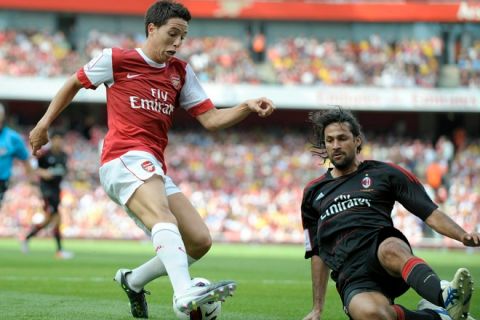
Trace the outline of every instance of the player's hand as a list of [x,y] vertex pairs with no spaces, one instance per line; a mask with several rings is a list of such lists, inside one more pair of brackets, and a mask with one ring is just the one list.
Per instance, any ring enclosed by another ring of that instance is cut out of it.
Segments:
[[476,232],[471,232],[473,233],[465,233],[462,237],[462,243],[466,246],[472,247],[476,247],[480,246],[480,233]]
[[266,117],[270,115],[275,109],[275,107],[273,103],[270,99],[263,97],[262,98],[247,100],[246,103],[248,107],[251,111],[256,113],[261,117]]
[[45,145],[48,141],[48,127],[40,126],[42,125],[37,124],[31,131],[29,135],[29,139],[30,145],[32,149],[32,153],[35,157],[39,154],[39,151],[43,145]]
[[321,318],[321,312],[319,310],[313,309],[308,315],[303,318],[303,320],[320,320]]

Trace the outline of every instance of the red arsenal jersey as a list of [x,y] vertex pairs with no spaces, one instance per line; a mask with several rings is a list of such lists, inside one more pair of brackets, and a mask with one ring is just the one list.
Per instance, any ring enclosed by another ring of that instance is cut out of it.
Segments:
[[175,109],[182,108],[195,117],[213,108],[213,104],[204,91],[190,66],[185,62],[176,58],[172,58],[164,64],[159,64],[148,58],[140,48],[127,50],[115,48],[104,49],[101,55],[93,59],[77,71],[77,77],[85,88],[96,89],[102,82],[106,87],[107,97],[108,131],[104,140],[101,160],[102,164],[118,157],[131,150],[145,151],[153,154],[162,164],[165,172],[164,151],[168,142],[167,133],[172,124],[172,115]]

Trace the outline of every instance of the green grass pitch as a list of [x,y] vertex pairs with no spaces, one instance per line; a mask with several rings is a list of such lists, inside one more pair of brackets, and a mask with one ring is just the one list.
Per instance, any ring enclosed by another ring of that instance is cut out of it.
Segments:
[[[91,241],[65,240],[65,247],[76,254],[73,260],[54,260],[54,245],[52,239],[32,239],[30,255],[20,254],[19,245],[14,239],[0,239],[0,319],[66,319],[70,320],[109,319],[134,319],[130,316],[126,297],[112,278],[118,267],[133,268],[152,256],[153,250],[148,242],[128,241]],[[207,256],[191,267],[192,277],[204,277],[211,280],[232,279],[238,281],[238,289],[235,296],[224,303],[221,318],[227,320],[287,320],[302,319],[311,309],[310,261],[303,259],[303,249],[301,245],[257,245],[215,244]],[[480,317],[480,250],[469,251],[415,250],[417,254],[431,264],[443,279],[450,279],[459,266],[469,267],[475,280],[476,293],[473,297],[471,311],[474,316]],[[171,307],[172,290],[167,278],[160,278],[149,284],[146,289],[152,293],[148,298],[151,319],[175,320]],[[348,319],[343,313],[340,302],[332,281],[330,281],[323,320]],[[411,290],[396,302],[413,309],[420,298]]]

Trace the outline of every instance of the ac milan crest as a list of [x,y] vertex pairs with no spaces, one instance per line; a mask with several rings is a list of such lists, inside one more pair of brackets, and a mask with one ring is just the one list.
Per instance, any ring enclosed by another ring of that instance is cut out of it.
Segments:
[[371,186],[372,182],[371,178],[367,175],[367,176],[366,176],[362,179],[361,184],[363,188],[369,188]]
[[181,86],[181,80],[179,76],[177,75],[171,75],[170,79],[172,84],[175,89],[179,90]]
[[148,172],[153,172],[155,170],[155,166],[154,165],[151,161],[147,160],[145,161],[144,161],[141,165],[144,170]]

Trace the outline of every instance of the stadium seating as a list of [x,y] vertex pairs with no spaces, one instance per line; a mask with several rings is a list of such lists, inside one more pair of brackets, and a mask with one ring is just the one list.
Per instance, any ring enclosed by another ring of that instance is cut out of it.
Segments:
[[[221,134],[193,131],[174,131],[170,137],[170,146],[167,150],[168,173],[191,200],[207,223],[216,241],[301,243],[303,239],[300,218],[299,206],[305,184],[323,173],[326,168],[318,158],[312,158],[303,134],[293,131],[285,135],[274,130],[258,132],[241,133],[232,130]],[[454,155],[452,142],[443,137],[434,145],[425,141],[388,137],[370,136],[362,152],[363,157],[395,162],[414,172],[424,183],[427,190],[440,206],[469,231],[480,227],[480,141],[471,141]],[[144,239],[144,235],[117,205],[108,199],[98,182],[98,155],[96,146],[104,128],[93,127],[93,138],[90,142],[72,130],[66,137],[66,144],[70,159],[69,165],[71,169],[63,187],[61,212],[64,218],[64,233],[66,237],[85,238]],[[31,217],[42,209],[38,189],[26,182],[20,165],[14,175],[17,179],[6,195],[0,217],[0,236],[15,236],[30,224]],[[439,237],[425,232],[422,222],[397,203],[393,214],[395,224],[406,232],[414,245],[443,245]],[[427,166],[435,160],[445,167],[442,185],[436,189],[428,185],[426,174]],[[261,133],[262,139],[256,139]]]
[[[439,37],[433,37],[427,40],[407,39],[389,43],[378,35],[373,35],[369,38],[360,41],[342,40],[322,40],[312,37],[283,38],[268,44],[266,50],[266,62],[259,64],[254,62],[246,45],[239,39],[224,36],[187,38],[179,54],[180,57],[189,61],[201,81],[219,83],[272,83],[277,84],[373,86],[378,87],[420,87],[429,88],[438,86],[441,68],[440,61],[443,43]],[[116,34],[91,30],[82,51],[75,51],[61,32],[51,33],[28,30],[0,30],[0,75],[52,77],[72,74],[76,67],[83,64],[107,47],[119,47],[130,48],[139,47],[142,41],[142,35]],[[460,71],[458,86],[479,88],[480,84],[480,41],[474,41],[470,47],[464,48],[458,54],[456,64],[450,65],[450,73]],[[442,79],[449,80],[450,76]]]

